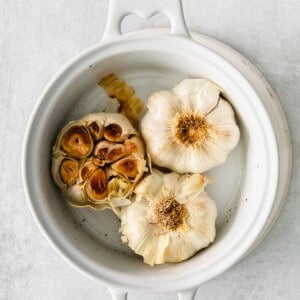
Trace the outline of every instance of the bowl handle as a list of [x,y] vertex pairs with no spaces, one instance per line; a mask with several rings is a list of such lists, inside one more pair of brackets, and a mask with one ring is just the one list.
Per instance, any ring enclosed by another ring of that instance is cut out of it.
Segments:
[[[178,298],[178,300],[193,300],[197,291],[197,288],[193,288],[193,289],[184,290],[179,292],[177,292]],[[126,292],[126,291],[113,288],[109,288],[112,298],[112,300],[126,300],[127,298],[128,292]]]
[[193,300],[197,291],[197,288],[193,288],[191,289],[185,290],[178,292],[177,291],[178,299],[179,300]]
[[110,295],[111,293],[112,300],[126,300],[127,298],[128,292],[127,292],[124,290],[118,289],[111,287],[109,289]]
[[181,0],[150,0],[110,0],[109,8],[108,13],[108,17],[103,37],[103,40],[115,39],[122,35],[121,28],[121,24],[124,17],[131,14],[135,14],[143,18],[149,18],[158,13],[163,13],[169,18],[171,25],[171,33],[175,35],[190,37],[184,17],[183,11],[182,4]]

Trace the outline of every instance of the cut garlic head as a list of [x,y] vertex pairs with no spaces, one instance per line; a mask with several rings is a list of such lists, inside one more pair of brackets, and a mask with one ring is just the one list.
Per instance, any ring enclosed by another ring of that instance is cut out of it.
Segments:
[[217,210],[215,204],[203,190],[210,180],[206,177],[199,174],[185,175],[179,175],[175,173],[164,174],[154,169],[153,173],[141,181],[135,188],[136,201],[121,209],[121,226],[120,230],[123,242],[127,243],[136,253],[143,256],[144,262],[150,265],[161,264],[167,262],[179,262],[187,259],[203,248],[208,246],[215,239],[215,222],[217,215]]
[[84,207],[89,206],[97,210],[111,207],[118,216],[120,211],[115,208],[124,205],[128,205],[130,195],[136,183],[141,177],[146,169],[146,162],[144,158],[144,146],[142,141],[137,132],[130,123],[123,115],[115,113],[97,113],[87,115],[76,121],[71,122],[64,127],[59,134],[53,149],[52,156],[52,175],[55,182],[63,192],[69,204],[78,207]]
[[152,160],[156,165],[168,168],[179,173],[201,173],[220,164],[224,163],[229,153],[238,143],[240,134],[235,119],[234,112],[229,103],[220,97],[220,89],[217,85],[206,79],[185,79],[170,91],[163,91],[157,92],[151,95],[147,103],[148,111],[142,120],[141,129],[147,148]]

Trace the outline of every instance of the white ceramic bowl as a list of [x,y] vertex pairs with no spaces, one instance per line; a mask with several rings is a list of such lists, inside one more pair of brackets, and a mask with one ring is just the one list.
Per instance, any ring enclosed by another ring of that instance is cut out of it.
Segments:
[[[32,212],[41,228],[53,245],[69,262],[88,275],[108,285],[116,299],[123,299],[129,290],[158,291],[186,291],[178,294],[183,298],[190,298],[199,284],[223,272],[251,251],[265,235],[278,214],[286,195],[290,175],[291,151],[288,129],[285,118],[278,101],[272,90],[258,72],[246,59],[226,46],[205,36],[193,34],[194,41],[186,29],[180,1],[152,0],[151,5],[145,1],[133,0],[127,1],[113,0],[110,5],[108,23],[102,42],[79,56],[61,70],[49,84],[39,100],[30,120],[24,143],[23,172],[24,186]],[[177,264],[168,264],[152,267],[143,264],[142,259],[121,243],[118,232],[119,222],[110,211],[96,212],[90,209],[74,209],[67,205],[52,180],[50,172],[51,147],[60,128],[67,122],[88,113],[104,109],[107,104],[107,96],[97,84],[99,79],[113,72],[132,86],[144,100],[154,91],[161,89],[169,89],[185,77],[206,77],[220,85],[235,109],[241,132],[241,139],[238,146],[223,165],[207,172],[215,181],[208,190],[218,205],[217,236],[213,244],[187,261]],[[123,36],[119,29],[122,18],[132,12],[146,18],[157,12],[163,12],[170,18],[173,34],[158,30],[140,32]]]

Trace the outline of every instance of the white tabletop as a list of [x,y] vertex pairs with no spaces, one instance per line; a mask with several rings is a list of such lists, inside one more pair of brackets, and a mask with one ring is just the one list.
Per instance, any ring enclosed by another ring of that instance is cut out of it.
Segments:
[[[107,14],[108,0],[45,0],[41,1],[35,0],[0,0],[0,151],[0,189],[1,194],[0,217],[0,299],[111,299],[107,289],[82,275],[65,262],[52,248],[37,228],[26,205],[21,180],[21,146],[26,124],[39,95],[50,78],[60,67],[77,54],[100,40],[103,32]],[[250,0],[246,1],[226,0],[184,0],[184,8],[187,22],[190,29],[197,32],[205,33],[226,43],[241,52],[257,66],[274,88],[280,99],[288,119],[293,139],[294,165],[293,175],[289,197],[277,222],[268,236],[248,257],[222,275],[200,286],[195,299],[300,299],[300,165],[300,117],[300,0]],[[159,15],[146,22],[132,16],[124,21],[124,28],[128,31],[140,28],[169,25],[166,17]],[[128,299],[177,299],[176,294],[164,294],[158,295],[130,293]]]

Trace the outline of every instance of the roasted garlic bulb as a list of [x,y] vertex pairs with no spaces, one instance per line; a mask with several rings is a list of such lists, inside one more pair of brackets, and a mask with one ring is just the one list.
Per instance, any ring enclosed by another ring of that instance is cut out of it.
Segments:
[[126,117],[117,113],[96,113],[85,116],[79,120],[68,123],[61,131],[58,136],[52,152],[52,174],[55,182],[63,192],[70,204],[77,207],[84,207],[89,206],[98,210],[110,207],[119,215],[119,207],[130,203],[129,197],[134,187],[141,177],[146,169],[146,162],[144,158],[144,146],[142,141],[138,134]]
[[164,174],[153,168],[152,174],[148,176],[139,183],[134,190],[136,200],[129,205],[121,208],[121,225],[122,241],[127,244],[138,254],[143,256],[144,262],[152,266],[155,264],[161,264],[167,262],[179,262],[187,259],[203,248],[208,246],[215,239],[215,222],[217,215],[217,210],[214,202],[203,190],[210,180],[206,177],[199,174],[185,175],[179,175],[175,173]]
[[181,174],[186,173],[201,173],[220,164],[224,163],[229,153],[237,144],[239,140],[240,132],[235,120],[234,112],[230,104],[219,96],[221,89],[214,83],[206,79],[186,79],[169,91],[162,91],[156,92],[149,97],[147,104],[148,110],[141,123],[141,131],[153,163],[159,166],[166,167]]

